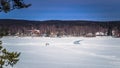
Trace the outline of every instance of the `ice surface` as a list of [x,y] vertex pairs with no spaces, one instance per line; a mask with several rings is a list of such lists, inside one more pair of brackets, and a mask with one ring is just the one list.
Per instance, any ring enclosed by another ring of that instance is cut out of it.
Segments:
[[[120,38],[102,37],[87,38],[79,37],[67,37],[61,38],[37,37],[3,37],[2,39],[4,47],[11,51],[16,51],[21,52],[20,59],[20,61],[13,67],[16,68],[120,68]],[[83,40],[79,42],[81,43],[79,44],[74,44],[75,41],[79,41],[77,40]],[[46,43],[48,43],[50,44],[46,46]]]

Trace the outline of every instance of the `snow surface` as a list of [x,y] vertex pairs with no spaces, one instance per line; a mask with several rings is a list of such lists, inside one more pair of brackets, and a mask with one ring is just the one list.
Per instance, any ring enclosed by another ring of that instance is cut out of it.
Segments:
[[[16,68],[120,68],[120,38],[102,37],[87,38],[79,37],[70,37],[58,38],[40,37],[3,37],[2,39],[4,47],[11,51],[16,51],[21,52],[20,59],[20,61],[13,67]],[[81,40],[80,43],[81,44],[74,44],[75,41]],[[47,46],[46,43],[49,43]]]

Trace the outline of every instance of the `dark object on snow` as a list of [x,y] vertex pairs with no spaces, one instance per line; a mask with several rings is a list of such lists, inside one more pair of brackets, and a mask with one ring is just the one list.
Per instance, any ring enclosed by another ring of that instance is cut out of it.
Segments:
[[50,45],[48,44],[50,43],[46,43],[46,46]]
[[81,43],[79,42],[83,40],[76,40],[78,41],[74,41],[74,44],[79,44]]

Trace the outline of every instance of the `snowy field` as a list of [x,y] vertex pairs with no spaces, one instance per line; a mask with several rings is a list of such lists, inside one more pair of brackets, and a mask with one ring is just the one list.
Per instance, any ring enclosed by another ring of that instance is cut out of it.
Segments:
[[[60,38],[54,38],[36,37],[21,37],[23,38],[17,37],[3,37],[2,39],[4,47],[11,51],[16,51],[21,52],[20,59],[20,61],[13,67],[16,68],[120,68],[120,38],[102,37],[90,38],[76,37],[72,37],[66,38],[68,37]],[[77,41],[79,41],[78,43],[74,43]]]

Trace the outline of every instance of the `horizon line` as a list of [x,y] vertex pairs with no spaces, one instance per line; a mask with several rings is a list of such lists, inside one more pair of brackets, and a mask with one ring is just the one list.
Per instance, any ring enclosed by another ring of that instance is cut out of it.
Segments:
[[63,19],[65,20],[60,19],[62,20],[58,19],[52,19],[40,20],[36,20],[30,19],[32,20],[28,19],[17,19],[11,18],[7,18],[5,19],[0,19],[1,20],[19,20],[32,21],[85,21],[98,22],[109,22],[120,21],[120,20],[89,20],[85,19],[87,20],[77,19],[70,19],[72,20],[68,19],[70,20],[66,19],[67,20]]

